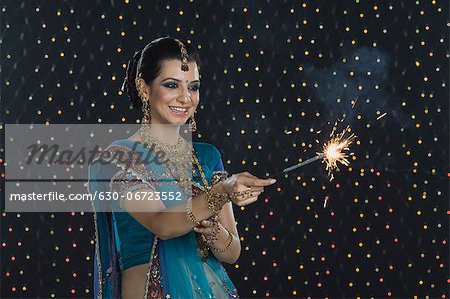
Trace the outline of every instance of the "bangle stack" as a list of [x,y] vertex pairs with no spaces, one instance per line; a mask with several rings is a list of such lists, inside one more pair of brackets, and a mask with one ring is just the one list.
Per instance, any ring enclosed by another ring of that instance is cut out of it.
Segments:
[[229,235],[229,236],[228,240],[229,239],[228,243],[226,247],[222,249],[218,249],[214,247],[209,247],[213,250],[218,253],[220,253],[224,252],[230,248],[232,244],[233,240],[233,236],[231,232],[226,228],[225,228],[227,231]]
[[186,211],[189,218],[192,222],[196,224],[196,226],[200,226],[201,225],[201,221],[198,220],[194,215],[192,211],[192,199],[191,197],[187,200],[186,201]]

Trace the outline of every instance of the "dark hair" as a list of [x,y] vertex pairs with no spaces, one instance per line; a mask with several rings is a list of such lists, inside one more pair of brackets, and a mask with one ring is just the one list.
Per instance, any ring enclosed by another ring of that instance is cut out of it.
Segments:
[[[122,91],[126,91],[133,107],[140,110],[142,106],[142,103],[135,83],[136,77],[142,78],[149,86],[160,73],[163,61],[173,59],[179,59],[181,62],[181,49],[174,37],[164,36],[156,39],[146,45],[143,49],[136,52],[133,57],[128,63],[126,73],[126,77],[122,86]],[[179,39],[184,45],[188,54],[188,62],[196,61],[199,71],[202,63],[201,63],[198,51],[194,46],[181,39]]]

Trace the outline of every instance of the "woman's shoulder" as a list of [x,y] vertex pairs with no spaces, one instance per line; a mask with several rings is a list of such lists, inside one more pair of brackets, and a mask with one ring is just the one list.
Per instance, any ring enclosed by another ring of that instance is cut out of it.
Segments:
[[201,154],[203,155],[207,154],[208,155],[212,155],[216,157],[220,157],[221,155],[221,153],[219,149],[214,145],[210,143],[195,141],[194,140],[193,145],[195,150],[197,154]]

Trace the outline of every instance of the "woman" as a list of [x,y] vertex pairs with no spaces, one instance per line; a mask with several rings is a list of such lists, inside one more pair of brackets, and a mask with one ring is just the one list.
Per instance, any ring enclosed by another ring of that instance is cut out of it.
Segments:
[[[246,172],[229,177],[223,167],[220,153],[216,147],[208,143],[194,142],[191,146],[180,134],[180,127],[188,122],[191,131],[195,131],[194,113],[199,103],[199,72],[200,60],[197,52],[188,44],[169,37],[163,37],[153,41],[137,52],[128,64],[127,75],[124,85],[133,106],[143,110],[142,128],[129,138],[117,140],[105,149],[109,157],[127,157],[126,161],[118,159],[110,159],[109,163],[91,163],[89,170],[89,189],[91,193],[98,191],[112,191],[126,196],[127,200],[110,202],[112,213],[95,211],[104,210],[104,201],[94,203],[94,218],[96,230],[96,246],[94,266],[94,290],[96,298],[238,298],[237,291],[220,262],[232,264],[238,259],[241,249],[240,242],[231,204],[244,206],[254,202],[265,187],[274,183],[274,179],[260,179]],[[158,192],[177,191],[181,194],[192,194],[181,201],[157,200]],[[156,163],[151,159],[139,159],[147,155],[155,158],[158,150],[168,154],[165,163]],[[191,161],[193,166],[186,181],[178,170]],[[161,179],[172,176],[178,184],[171,184]],[[142,194],[149,196],[151,200],[138,200]]]

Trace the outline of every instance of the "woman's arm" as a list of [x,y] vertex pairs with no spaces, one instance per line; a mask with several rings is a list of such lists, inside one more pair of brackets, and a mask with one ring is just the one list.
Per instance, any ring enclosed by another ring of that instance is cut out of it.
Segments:
[[[196,224],[189,218],[187,213],[181,211],[185,210],[185,202],[179,204],[170,208],[166,208],[160,200],[152,199],[151,198],[155,191],[151,189],[145,189],[132,192],[133,196],[131,200],[127,200],[123,201],[123,208],[142,225],[163,240],[177,237],[185,234],[192,230]],[[202,192],[192,198],[192,214],[200,221],[210,217],[214,214],[208,207],[208,203],[206,197],[206,193]],[[138,192],[145,192],[150,195],[145,201],[141,200],[133,200]],[[222,192],[222,188],[217,185],[212,187],[211,192]],[[156,212],[136,212],[139,211],[151,211]]]
[[[220,218],[219,227],[220,231],[218,240],[212,244],[212,247],[221,250],[227,248],[224,252],[219,252],[215,250],[211,250],[216,258],[224,262],[231,264],[235,263],[238,259],[240,255],[241,251],[241,245],[237,228],[234,216],[232,204],[227,202],[223,207],[220,213]],[[230,243],[230,237],[228,231],[231,233],[232,238],[231,245],[228,249],[227,247]]]

